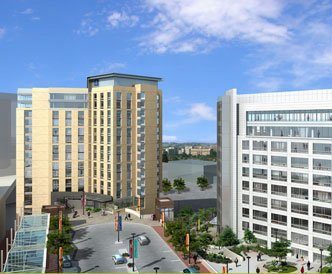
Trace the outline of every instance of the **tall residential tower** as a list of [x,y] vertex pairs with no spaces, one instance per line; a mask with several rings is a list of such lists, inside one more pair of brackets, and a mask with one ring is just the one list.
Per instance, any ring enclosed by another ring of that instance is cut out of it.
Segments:
[[136,197],[140,198],[141,210],[142,214],[154,212],[154,203],[158,193],[161,176],[161,156],[162,150],[161,127],[161,91],[157,88],[160,78],[113,73],[109,74],[88,77],[87,82],[88,88],[42,88],[18,89],[17,126],[17,213],[35,213],[40,212],[42,206],[52,204],[56,199],[70,197],[83,191],[90,193],[107,196],[114,200]]
[[[282,238],[291,240],[294,253],[307,258],[311,261],[320,260],[320,248],[326,249],[332,240],[332,220],[331,216],[332,202],[332,185],[331,181],[332,171],[332,90],[320,90],[251,94],[239,95],[235,89],[227,91],[218,102],[218,223],[221,227],[230,226],[241,239],[246,228],[254,232],[260,242],[270,247],[272,242]],[[323,251],[323,255],[328,255],[327,251]]]

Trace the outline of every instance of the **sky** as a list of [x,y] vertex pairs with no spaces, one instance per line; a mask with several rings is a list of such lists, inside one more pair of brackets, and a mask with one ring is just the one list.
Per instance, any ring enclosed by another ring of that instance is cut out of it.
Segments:
[[20,87],[86,87],[86,76],[114,72],[163,77],[160,87],[163,91],[163,141],[188,142],[216,142],[216,101],[228,89],[237,88],[239,94],[258,92],[332,88],[332,0],[173,0],[0,0],[0,92],[15,92]]

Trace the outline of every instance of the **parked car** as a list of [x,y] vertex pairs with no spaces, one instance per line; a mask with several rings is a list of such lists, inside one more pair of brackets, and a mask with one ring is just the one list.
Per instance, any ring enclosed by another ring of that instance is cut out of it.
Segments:
[[137,237],[137,239],[141,246],[142,245],[148,245],[150,242],[149,238],[147,236],[141,235]]
[[63,268],[71,268],[72,266],[72,261],[70,256],[68,255],[64,255],[63,258]]
[[116,254],[118,255],[114,255],[112,256],[112,260],[113,260],[115,264],[125,264],[127,261],[127,259],[121,255]]
[[199,273],[201,272],[197,269],[193,267],[188,267],[190,268],[185,268],[183,271],[183,273]]

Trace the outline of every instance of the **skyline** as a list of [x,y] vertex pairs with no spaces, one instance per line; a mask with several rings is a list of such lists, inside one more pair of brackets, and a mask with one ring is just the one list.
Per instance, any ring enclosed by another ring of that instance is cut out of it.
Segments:
[[14,92],[21,87],[85,87],[87,76],[104,73],[115,72],[163,77],[160,87],[163,91],[164,104],[163,121],[164,142],[216,142],[216,99],[227,90],[237,88],[239,94],[257,92],[280,90],[298,90],[331,88],[332,68],[331,18],[332,4],[328,1],[291,1],[270,1],[264,6],[257,0],[232,2],[211,0],[207,1],[168,1],[164,0],[150,1],[85,1],[14,1],[4,0],[0,12],[0,53],[2,61],[0,72],[3,78],[1,92]]

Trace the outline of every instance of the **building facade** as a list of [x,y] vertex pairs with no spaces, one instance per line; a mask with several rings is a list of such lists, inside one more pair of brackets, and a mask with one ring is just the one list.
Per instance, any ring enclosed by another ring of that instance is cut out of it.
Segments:
[[42,205],[50,205],[52,201],[52,193],[63,193],[63,198],[69,193],[86,192],[110,196],[115,200],[130,197],[140,197],[141,213],[153,213],[155,199],[158,193],[161,174],[162,133],[161,114],[161,92],[158,88],[158,82],[160,78],[113,73],[104,75],[88,77],[87,88],[42,88],[18,89],[17,126],[17,213],[40,213]]
[[237,234],[239,238],[243,238],[244,232],[247,228],[254,232],[258,240],[269,247],[277,239],[289,239],[294,253],[307,258],[311,261],[320,260],[320,249],[324,250],[323,255],[328,255],[326,249],[332,240],[332,219],[331,215],[332,205],[332,149],[332,90],[319,90],[238,95],[235,89],[226,92],[224,96],[220,97],[217,104],[218,130],[218,160],[217,164],[218,194],[217,204],[218,212],[218,223],[220,227],[230,226]]

